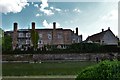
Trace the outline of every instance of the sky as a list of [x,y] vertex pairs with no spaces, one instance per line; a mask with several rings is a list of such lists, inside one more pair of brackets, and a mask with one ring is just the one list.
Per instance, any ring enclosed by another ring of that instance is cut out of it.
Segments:
[[0,8],[1,6],[0,12],[2,16],[2,21],[0,21],[0,24],[2,24],[2,29],[6,31],[11,30],[13,30],[13,23],[16,22],[18,23],[18,28],[21,29],[26,29],[31,28],[31,22],[35,22],[36,24],[36,28],[40,29],[43,28],[53,28],[52,25],[53,21],[57,23],[57,28],[61,28],[74,30],[75,32],[75,28],[78,27],[79,31],[79,35],[83,34],[83,40],[84,40],[89,36],[102,31],[102,29],[107,30],[109,26],[110,28],[117,37],[118,35],[118,3],[117,1],[113,2],[107,2],[109,1],[103,2],[105,1],[97,2],[98,1],[91,2],[87,0],[86,2],[82,1],[83,2],[77,1],[73,2],[65,1],[67,2],[61,1],[57,2],[45,0],[39,0],[36,2],[32,2],[32,0],[30,2],[26,0],[0,0]]

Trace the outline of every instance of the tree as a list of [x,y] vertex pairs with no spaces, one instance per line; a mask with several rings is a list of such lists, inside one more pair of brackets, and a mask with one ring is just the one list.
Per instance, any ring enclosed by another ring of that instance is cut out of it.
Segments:
[[31,39],[34,49],[37,49],[38,45],[39,36],[37,31],[33,29],[32,31],[31,29]]
[[12,50],[12,40],[11,36],[7,35],[6,34],[3,38],[2,36],[2,50],[4,51],[8,51]]
[[4,32],[0,27],[0,46],[2,46],[2,39]]

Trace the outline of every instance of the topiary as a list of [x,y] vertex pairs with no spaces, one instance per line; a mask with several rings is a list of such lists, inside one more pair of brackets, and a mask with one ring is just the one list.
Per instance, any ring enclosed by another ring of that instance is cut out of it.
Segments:
[[87,68],[80,72],[75,80],[87,80],[85,79],[92,80],[120,80],[120,62],[116,61],[105,61],[101,62],[98,64]]

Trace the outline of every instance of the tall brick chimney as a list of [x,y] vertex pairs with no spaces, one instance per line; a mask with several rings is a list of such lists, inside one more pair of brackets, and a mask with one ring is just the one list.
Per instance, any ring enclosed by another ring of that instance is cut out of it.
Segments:
[[35,30],[35,22],[32,22],[32,29]]
[[18,26],[18,24],[16,23],[14,23],[14,31],[16,31]]
[[53,22],[53,29],[56,29],[56,22]]
[[78,26],[76,29],[76,33],[78,36]]
[[17,45],[17,32],[18,24],[15,22],[13,25],[14,28],[13,33],[13,49],[14,51]]
[[102,32],[104,32],[104,29],[102,29]]
[[55,44],[56,40],[56,22],[53,22],[53,26],[52,39],[52,45],[55,45],[56,43]]

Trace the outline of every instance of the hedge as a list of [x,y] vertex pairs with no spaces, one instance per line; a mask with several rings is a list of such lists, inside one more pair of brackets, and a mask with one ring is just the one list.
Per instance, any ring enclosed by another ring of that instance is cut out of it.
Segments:
[[91,80],[120,80],[120,62],[118,61],[105,61],[101,62],[98,64],[87,68],[80,72],[75,80],[88,80],[86,79]]
[[[59,53],[57,54],[61,53],[59,54],[65,53],[69,53],[67,54],[72,53],[103,53],[116,52],[120,52],[120,47],[115,45],[102,45],[94,43],[75,43],[77,44],[67,45],[67,48],[65,49],[59,49],[55,47],[57,46],[49,46],[51,45],[47,46],[43,47],[42,51],[39,49],[36,51],[35,52],[33,48],[31,48],[26,51],[21,51],[20,49],[16,49],[15,51],[10,50],[12,51],[8,50],[6,51],[5,52],[3,48],[3,53],[6,54],[4,53],[9,54],[14,54],[15,53],[22,54],[26,53],[24,54],[33,54],[31,53],[35,54],[34,53],[38,54],[42,54],[46,53],[44,54],[49,53]],[[49,48],[48,49],[47,51],[45,47]]]

